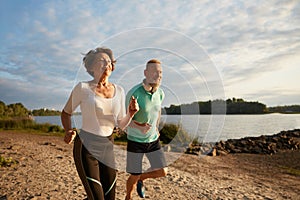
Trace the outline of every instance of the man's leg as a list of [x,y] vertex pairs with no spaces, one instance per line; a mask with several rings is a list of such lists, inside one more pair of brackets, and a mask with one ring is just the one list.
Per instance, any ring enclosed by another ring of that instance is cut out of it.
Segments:
[[164,167],[166,168],[156,169],[152,171],[146,172],[140,175],[140,179],[138,179],[144,181],[145,179],[152,178],[156,178],[163,177],[167,175],[167,167]]
[[148,178],[154,178],[163,177],[167,175],[167,165],[164,153],[162,147],[161,149],[160,141],[158,140],[154,142],[153,142],[149,148],[150,150],[151,151],[145,154],[149,161],[150,162],[151,168],[146,172],[142,174],[140,180],[142,180],[142,181]]
[[142,172],[142,162],[144,154],[143,151],[143,144],[135,142],[128,140],[127,145],[127,154],[126,171],[131,174],[130,175],[126,183],[126,196],[125,200],[130,200],[132,197],[133,191],[139,179]]
[[126,196],[125,200],[130,200],[132,197],[134,189],[135,188],[137,183],[140,178],[140,175],[130,175],[126,183]]

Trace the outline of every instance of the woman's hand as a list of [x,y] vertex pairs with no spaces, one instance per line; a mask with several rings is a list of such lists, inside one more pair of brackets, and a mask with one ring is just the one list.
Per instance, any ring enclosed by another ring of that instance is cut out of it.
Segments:
[[66,142],[64,143],[71,144],[74,139],[76,136],[76,131],[71,129],[72,130],[68,130],[65,134],[64,140]]
[[139,110],[139,106],[137,100],[133,95],[130,100],[129,106],[128,110],[129,110],[130,117],[133,117]]

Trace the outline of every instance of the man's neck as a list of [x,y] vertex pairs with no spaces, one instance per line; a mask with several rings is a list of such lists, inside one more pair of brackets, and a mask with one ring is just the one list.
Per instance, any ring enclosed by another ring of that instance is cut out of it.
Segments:
[[154,87],[147,83],[146,79],[144,79],[143,82],[143,86],[145,90],[151,93],[154,93],[158,88],[159,87]]

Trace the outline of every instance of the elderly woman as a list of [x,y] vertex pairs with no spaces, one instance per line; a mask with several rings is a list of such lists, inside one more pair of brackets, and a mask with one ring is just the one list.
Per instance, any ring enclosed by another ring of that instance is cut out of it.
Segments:
[[[109,78],[115,67],[115,62],[112,51],[107,48],[97,48],[88,52],[82,60],[87,71],[93,78],[93,80],[79,83],[75,86],[62,112],[61,118],[62,124],[65,130],[65,134],[64,141],[69,144],[74,140],[74,145],[73,154],[77,170],[86,191],[88,199],[103,199],[107,200],[115,199],[116,176],[115,161],[113,149],[113,139],[112,135],[114,127],[118,127],[124,130],[130,122],[132,118],[139,109],[136,99],[132,98],[126,115],[125,100],[125,93],[122,87],[109,82]],[[79,105],[80,106],[82,117],[82,126],[79,134],[71,128],[71,115]]]

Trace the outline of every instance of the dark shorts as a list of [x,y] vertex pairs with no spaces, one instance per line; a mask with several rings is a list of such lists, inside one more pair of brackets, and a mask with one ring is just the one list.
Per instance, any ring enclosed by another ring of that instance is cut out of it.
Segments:
[[167,165],[164,153],[159,140],[149,143],[141,143],[128,140],[127,147],[127,162],[126,171],[131,174],[136,175],[138,175],[150,169],[143,167],[143,158],[145,154],[148,159],[151,167],[149,168],[154,170],[156,169],[160,169],[166,167]]

